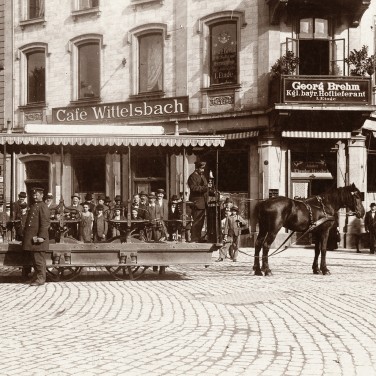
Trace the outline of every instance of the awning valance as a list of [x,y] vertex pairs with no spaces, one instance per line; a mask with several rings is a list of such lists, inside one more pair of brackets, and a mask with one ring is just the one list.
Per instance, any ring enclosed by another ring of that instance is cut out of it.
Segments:
[[80,146],[84,145],[101,146],[170,146],[168,147],[181,146],[185,147],[194,146],[211,146],[215,147],[224,146],[225,140],[223,136],[189,135],[137,135],[127,136],[105,135],[45,135],[39,134],[35,135],[31,134],[4,134],[0,136],[0,144],[17,145],[53,145],[57,146],[76,145]]
[[227,140],[232,140],[245,139],[250,138],[257,137],[259,133],[259,131],[255,130],[251,131],[239,132],[235,133],[223,134],[224,138]]
[[304,138],[325,139],[350,139],[351,137],[351,132],[335,131],[305,131],[299,130],[301,131],[283,131],[282,133],[282,137],[291,138]]

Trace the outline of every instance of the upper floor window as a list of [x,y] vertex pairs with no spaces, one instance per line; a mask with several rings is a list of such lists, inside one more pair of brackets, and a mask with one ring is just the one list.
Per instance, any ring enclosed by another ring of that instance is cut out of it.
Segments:
[[79,10],[83,10],[98,7],[99,5],[99,0],[79,0],[78,4],[78,8]]
[[27,104],[40,103],[45,102],[45,51],[33,51],[26,54],[27,68]]
[[210,85],[233,84],[237,83],[238,71],[237,67],[238,63],[237,22],[225,22],[211,25],[210,30],[210,39],[211,43],[210,48]]
[[78,99],[93,98],[100,96],[100,48],[99,41],[89,41],[91,42],[82,43],[77,46],[78,54]]
[[306,18],[300,19],[299,26],[299,38],[302,39],[321,39],[319,38],[328,39],[329,37],[329,28],[327,19],[317,18]]
[[153,33],[139,36],[139,93],[148,92],[163,91],[163,38],[161,33]]
[[28,0],[28,6],[27,19],[33,19],[40,18],[44,16],[45,0]]

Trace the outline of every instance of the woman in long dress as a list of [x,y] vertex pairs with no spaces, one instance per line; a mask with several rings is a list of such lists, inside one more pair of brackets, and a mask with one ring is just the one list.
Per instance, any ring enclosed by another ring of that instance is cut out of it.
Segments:
[[89,211],[89,205],[88,203],[84,203],[83,208],[83,210],[81,214],[80,233],[80,240],[86,243],[91,242],[92,242],[92,233],[94,217],[92,212]]

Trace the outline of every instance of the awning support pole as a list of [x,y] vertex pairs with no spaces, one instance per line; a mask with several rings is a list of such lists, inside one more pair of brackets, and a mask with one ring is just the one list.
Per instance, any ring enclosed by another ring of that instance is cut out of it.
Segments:
[[6,195],[7,187],[6,180],[7,182],[6,176],[7,172],[6,163],[6,143],[4,143],[3,148],[3,209],[1,234],[3,238],[3,241],[6,242],[7,240],[7,230],[6,211]]
[[183,193],[183,211],[182,216],[183,214],[182,223],[182,229],[181,242],[184,243],[186,242],[186,235],[185,237],[187,223],[186,214],[186,206],[185,187],[185,175],[186,155],[186,151],[184,147],[183,149],[183,170],[182,175],[183,185],[182,189],[183,189],[182,195]]
[[127,224],[126,237],[126,241],[129,242],[130,241],[131,233],[131,206],[132,202],[131,197],[132,199],[131,192],[132,181],[131,178],[131,149],[129,145],[128,146],[128,190],[127,211]]

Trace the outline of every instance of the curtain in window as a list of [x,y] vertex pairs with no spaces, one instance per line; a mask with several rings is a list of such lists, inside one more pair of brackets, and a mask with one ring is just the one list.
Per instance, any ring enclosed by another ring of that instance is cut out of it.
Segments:
[[39,12],[38,16],[41,17],[45,16],[44,15],[45,7],[45,0],[39,0]]
[[99,4],[99,0],[80,0],[79,3],[79,9],[87,9],[89,8],[98,7]]
[[79,46],[79,98],[99,97],[100,93],[100,61],[99,44],[98,42],[84,44]]
[[29,12],[28,17],[29,19],[40,18],[44,16],[45,2],[45,0],[29,0]]
[[162,42],[162,34],[155,34],[141,37],[140,40],[140,69],[139,73],[140,77],[140,92],[149,92],[162,90],[163,53]]
[[45,102],[45,53],[37,51],[38,52],[33,52],[27,55],[27,72],[28,76],[27,87],[27,103],[38,103]]

